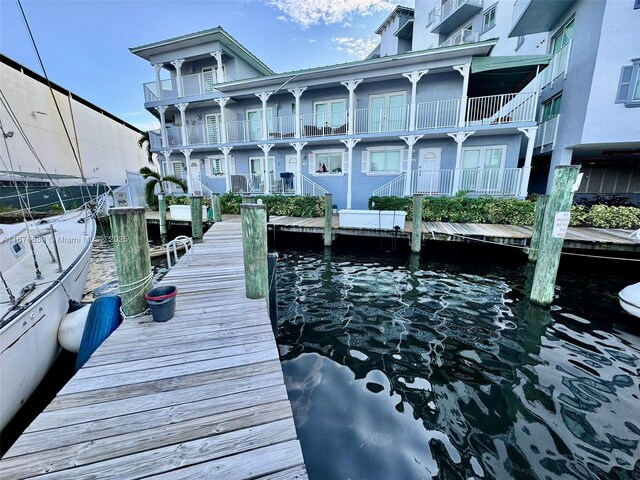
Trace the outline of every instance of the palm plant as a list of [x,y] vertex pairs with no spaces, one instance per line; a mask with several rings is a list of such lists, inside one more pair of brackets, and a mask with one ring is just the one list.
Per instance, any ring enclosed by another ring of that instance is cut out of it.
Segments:
[[147,202],[150,206],[155,204],[156,197],[155,193],[156,185],[160,186],[159,187],[160,194],[165,195],[164,182],[168,182],[177,185],[186,193],[188,189],[186,182],[182,179],[176,176],[162,176],[157,172],[147,167],[142,167],[139,172],[147,182],[145,186],[145,195]]
[[141,136],[137,142],[139,148],[146,148],[147,157],[149,163],[154,164],[153,158],[153,154],[151,150],[151,146],[149,134],[147,130],[146,132],[142,132]]

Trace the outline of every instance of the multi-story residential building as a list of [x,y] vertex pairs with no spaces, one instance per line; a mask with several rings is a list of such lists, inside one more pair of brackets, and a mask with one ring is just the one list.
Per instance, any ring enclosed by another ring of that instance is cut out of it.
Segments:
[[163,128],[152,134],[154,150],[162,154],[164,170],[186,177],[192,191],[304,194],[332,191],[339,207],[363,208],[371,195],[452,194],[462,190],[476,194],[524,196],[532,192],[543,192],[550,187],[550,173],[556,165],[581,162],[585,173],[579,192],[631,194],[640,191],[640,131],[639,88],[640,46],[636,34],[640,18],[637,0],[497,0],[417,0],[415,10],[398,6],[378,28],[381,44],[363,61],[276,74],[220,27],[131,49],[156,67],[156,80],[145,85],[145,106],[159,117]]

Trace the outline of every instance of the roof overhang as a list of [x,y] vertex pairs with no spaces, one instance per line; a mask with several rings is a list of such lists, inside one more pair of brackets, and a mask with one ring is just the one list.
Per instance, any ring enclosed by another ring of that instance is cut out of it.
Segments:
[[414,19],[409,19],[393,34],[397,37],[407,39],[412,38],[413,34]]
[[522,2],[523,6],[521,13],[515,20],[508,36],[514,37],[550,31],[554,26],[565,14],[576,0],[556,0],[552,1],[542,0],[528,0],[528,2]]
[[532,80],[538,72],[547,66],[552,57],[551,55],[527,55],[525,56],[512,56],[474,57],[471,66],[471,74],[469,84],[469,96],[473,97],[495,95],[518,92]]
[[389,22],[393,19],[396,14],[405,13],[409,15],[414,15],[414,8],[406,7],[401,5],[397,5],[394,9],[375,31],[376,34],[381,34],[383,30]]

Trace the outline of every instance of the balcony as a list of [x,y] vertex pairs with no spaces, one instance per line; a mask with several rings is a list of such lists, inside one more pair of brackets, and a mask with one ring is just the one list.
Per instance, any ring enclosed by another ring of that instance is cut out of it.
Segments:
[[513,10],[512,27],[508,37],[515,37],[550,31],[553,27],[565,14],[576,0],[556,0],[552,1],[542,0],[516,0]]
[[466,126],[487,125],[497,125],[513,123],[531,122],[535,121],[537,105],[537,94],[533,92],[476,97],[468,98],[466,117]]
[[560,116],[560,114],[541,123],[538,128],[534,145],[535,147],[539,147],[544,150],[553,148],[555,143],[556,137]]
[[477,13],[481,11],[483,7],[483,0],[449,0],[442,4],[441,8],[435,12],[434,25],[430,32],[445,35],[451,33],[457,27]]
[[409,124],[409,105],[363,109],[356,109],[354,112],[354,133],[359,134],[397,132],[404,132],[408,130]]
[[562,75],[565,75],[567,71],[572,42],[570,41],[553,56],[549,64],[541,73],[541,78],[540,87],[541,89],[547,86]]
[[457,126],[459,118],[459,107],[460,101],[456,99],[430,102],[418,103],[416,110],[416,130],[447,128]]
[[[216,92],[217,81],[215,72],[210,71],[200,73],[185,75],[181,76],[182,97],[204,95]],[[156,81],[143,84],[145,102],[154,102],[162,100],[181,98],[177,76],[170,79],[165,79],[161,81],[161,90],[159,93]],[[234,80],[223,71],[223,82]]]
[[448,39],[440,43],[439,47],[445,47],[478,42],[479,40],[479,32],[468,29],[462,29],[449,37]]

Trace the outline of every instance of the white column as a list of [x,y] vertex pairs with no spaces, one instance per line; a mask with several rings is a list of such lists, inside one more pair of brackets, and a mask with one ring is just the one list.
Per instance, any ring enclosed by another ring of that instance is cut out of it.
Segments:
[[271,96],[273,92],[262,92],[254,94],[261,100],[262,104],[262,140],[268,140],[267,115],[267,99]]
[[157,97],[160,101],[163,98],[162,85],[160,74],[160,71],[163,65],[163,63],[154,64],[156,78]]
[[468,99],[468,89],[470,69],[470,64],[465,64],[463,65],[453,66],[454,69],[460,73],[463,77],[463,84],[460,107],[458,127],[464,127],[466,123],[466,114]]
[[229,154],[233,147],[220,147],[219,150],[223,153],[224,157],[225,167],[225,173],[226,191],[229,192],[232,190],[231,181],[231,174],[229,158]]
[[[166,150],[161,151],[161,152],[165,159],[164,166],[164,173],[162,177],[168,176],[173,174],[170,169],[170,159],[171,151],[167,150]],[[172,183],[165,183],[165,187],[169,193],[173,192],[172,191]]]
[[302,149],[306,146],[307,142],[298,142],[289,144],[296,150],[297,165],[296,170],[296,195],[302,195],[302,170],[301,163],[302,157],[301,152],[302,154]]
[[348,169],[347,173],[348,177],[347,182],[347,194],[346,203],[347,209],[352,209],[352,190],[353,154],[353,147],[362,139],[349,139],[340,141],[347,147],[348,151]]
[[416,142],[421,139],[424,135],[412,135],[410,136],[401,136],[400,138],[405,141],[408,147],[408,156],[407,169],[405,172],[404,196],[408,196],[411,195],[412,175],[412,168],[413,148]]
[[355,90],[358,85],[364,80],[362,79],[354,79],[340,83],[346,87],[349,93],[349,100],[347,129],[347,133],[352,136],[354,132],[355,99]]
[[528,186],[530,175],[532,158],[538,126],[531,127],[519,128],[517,129],[523,133],[528,140],[527,145],[524,165],[522,171],[521,181],[519,191],[519,198],[526,198],[528,191]]
[[161,126],[161,134],[162,146],[166,148],[167,147],[169,146],[168,141],[166,129],[166,123],[165,119],[164,114],[167,108],[167,106],[159,106],[154,108],[156,109],[156,110],[159,114]]
[[[270,150],[275,144],[259,144],[258,147],[263,151],[264,155],[264,163],[265,187],[265,193],[271,193],[271,174],[269,171],[268,158],[268,154]],[[275,164],[274,167],[275,169]]]
[[296,87],[298,88],[288,89],[289,92],[292,93],[295,99],[295,138],[301,138],[301,122],[300,103],[300,99],[302,94],[306,89],[306,87]]
[[181,124],[181,133],[182,143],[183,147],[188,145],[188,139],[186,127],[186,118],[185,113],[186,109],[189,104],[187,103],[181,103],[176,105],[180,112]]
[[184,155],[185,157],[186,163],[186,178],[187,182],[188,192],[193,195],[194,191],[194,185],[192,184],[192,180],[190,172],[190,156],[193,150],[191,149],[182,149],[184,150],[180,150]]
[[451,195],[455,195],[459,191],[460,187],[460,180],[462,157],[462,145],[465,140],[471,135],[475,133],[475,130],[470,132],[466,132],[448,133],[447,135],[454,139],[457,143],[456,160],[456,165],[454,170],[452,190]]
[[417,83],[423,76],[427,74],[429,70],[424,70],[420,71],[414,71],[410,73],[401,74],[411,82],[411,96],[410,105],[409,128],[410,131],[415,131],[416,109]]
[[178,97],[183,97],[184,93],[182,79],[181,67],[184,62],[184,59],[179,59],[174,61],[170,62],[174,67],[176,71],[176,80],[178,93]]
[[230,100],[229,96],[215,99],[216,103],[220,106],[221,117],[220,124],[220,143],[228,143],[227,138],[227,132],[225,114],[225,104]]
[[223,83],[224,81],[224,75],[222,63],[222,52],[220,51],[215,51],[217,52],[212,52],[210,55],[214,57],[216,61],[216,83]]

